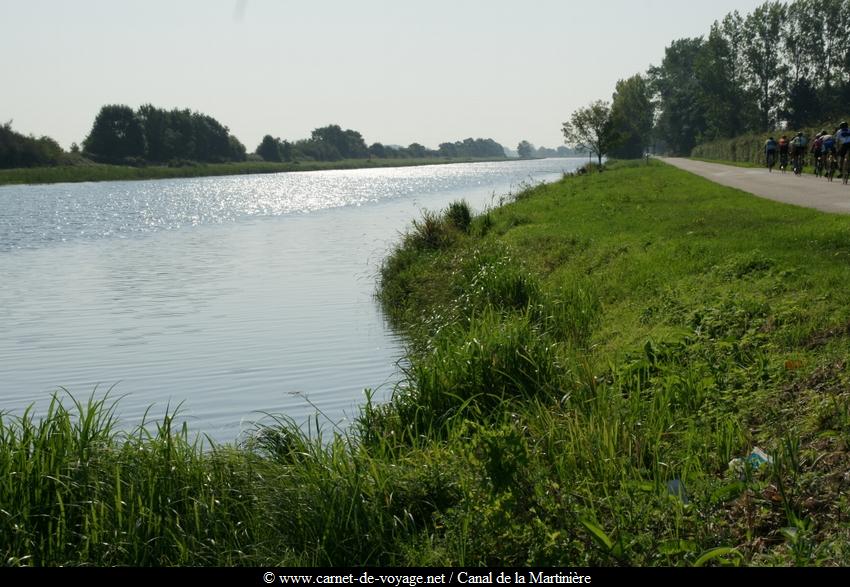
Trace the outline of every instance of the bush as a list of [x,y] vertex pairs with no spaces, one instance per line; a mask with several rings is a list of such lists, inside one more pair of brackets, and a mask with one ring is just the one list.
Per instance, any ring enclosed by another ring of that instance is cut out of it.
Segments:
[[462,232],[468,232],[472,219],[472,213],[469,204],[464,200],[452,202],[446,210],[444,215],[447,222],[456,229]]

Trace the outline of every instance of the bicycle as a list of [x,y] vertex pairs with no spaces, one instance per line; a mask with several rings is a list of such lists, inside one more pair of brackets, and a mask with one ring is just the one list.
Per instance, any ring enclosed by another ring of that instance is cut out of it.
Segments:
[[766,164],[768,169],[772,174],[772,170],[775,165],[775,153],[772,151],[768,151],[766,155]]
[[795,153],[793,157],[793,171],[795,175],[801,175],[803,168],[803,155],[800,153]]
[[832,183],[838,166],[835,153],[830,151],[826,157],[825,169],[824,174],[828,181]]
[[840,167],[843,184],[848,185],[848,167],[850,167],[850,154],[845,154],[842,158]]
[[788,153],[786,152],[781,152],[780,155],[779,159],[780,167],[780,171],[784,174],[788,165]]
[[814,164],[814,175],[817,177],[822,177],[824,172],[824,164],[823,157],[818,154],[813,154]]

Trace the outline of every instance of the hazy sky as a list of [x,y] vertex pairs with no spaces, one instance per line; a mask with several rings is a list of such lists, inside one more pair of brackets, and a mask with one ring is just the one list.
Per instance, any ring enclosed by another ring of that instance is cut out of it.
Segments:
[[573,110],[595,99],[610,99],[616,80],[641,72],[662,60],[664,48],[679,37],[706,35],[712,22],[734,9],[747,13],[764,0],[618,0],[598,1],[546,0],[297,0],[0,0],[0,123],[13,119],[13,128],[26,134],[51,135],[65,147],[84,139],[100,106],[109,103],[189,108],[211,115],[227,126],[252,151],[265,133],[291,140],[308,137],[311,129],[333,123],[360,131],[368,143],[436,145],[468,137],[492,138],[512,149],[524,138],[541,147],[562,145],[561,124]]

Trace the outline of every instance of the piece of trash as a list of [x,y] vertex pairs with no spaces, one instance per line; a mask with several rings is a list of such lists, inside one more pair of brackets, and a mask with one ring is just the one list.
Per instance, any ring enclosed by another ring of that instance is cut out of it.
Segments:
[[760,447],[755,447],[747,458],[747,461],[755,471],[765,464],[773,464],[773,459],[764,451]]
[[688,504],[689,500],[686,492],[685,487],[682,481],[678,479],[674,479],[667,482],[667,487],[668,495],[676,496],[681,500],[683,504]]
[[734,458],[728,463],[728,467],[729,471],[733,473],[734,476],[742,480],[746,478],[746,466],[744,460],[740,458]]
[[785,370],[795,370],[799,369],[803,367],[803,362],[800,360],[787,360],[785,363]]
[[728,464],[729,470],[737,477],[742,480],[745,480],[747,475],[747,467],[751,471],[756,471],[761,468],[764,464],[773,464],[773,458],[759,447],[755,447],[745,459],[739,458],[732,459]]

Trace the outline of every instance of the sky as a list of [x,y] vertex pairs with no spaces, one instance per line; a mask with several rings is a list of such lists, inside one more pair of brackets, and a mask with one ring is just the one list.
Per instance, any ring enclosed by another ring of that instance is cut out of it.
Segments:
[[53,136],[65,148],[84,139],[103,104],[152,105],[165,108],[189,108],[215,117],[253,151],[265,133],[291,141],[308,137],[312,129],[334,123],[361,132],[366,142],[405,145],[416,142],[435,149],[440,142],[489,137],[512,149],[522,140],[553,148],[563,144],[561,126],[573,111],[597,99],[610,100],[616,83],[661,62],[665,47],[678,38],[707,35],[712,23],[735,9],[746,15],[764,0],[609,0],[605,1],[539,0],[113,0],[0,0],[0,124],[13,120],[13,129],[26,134]]

